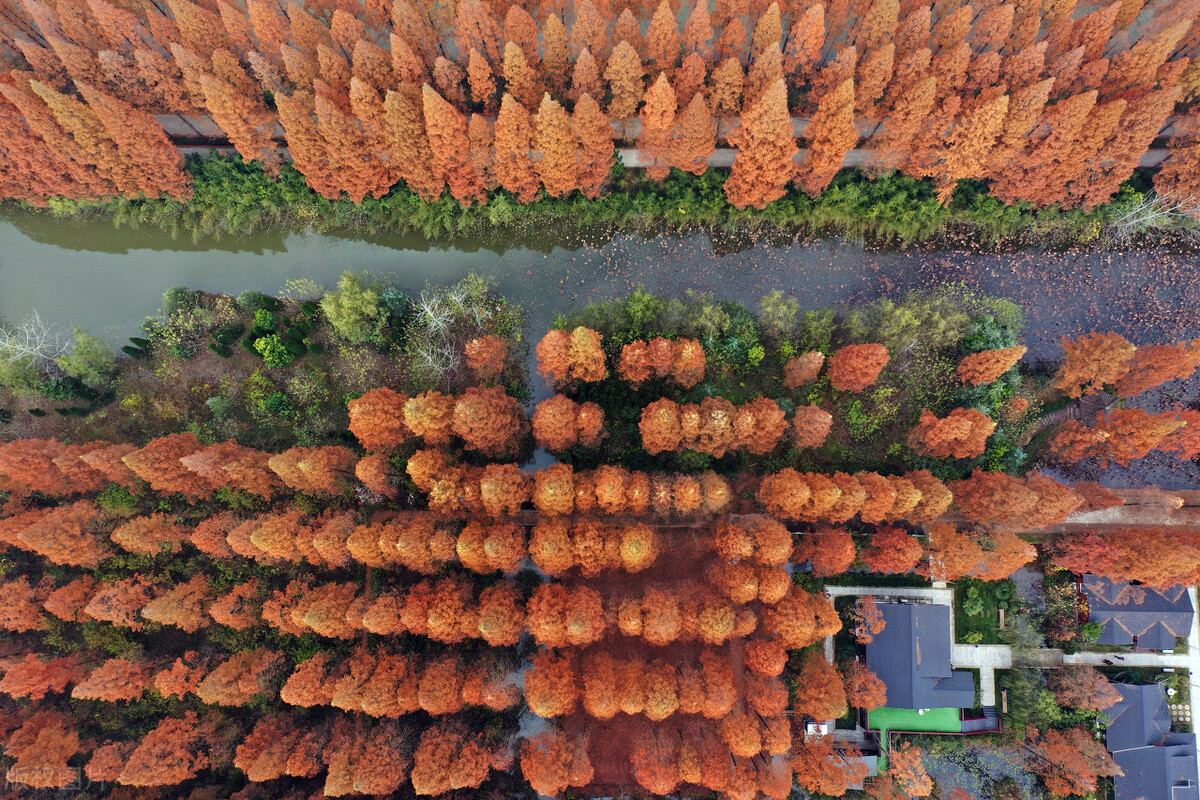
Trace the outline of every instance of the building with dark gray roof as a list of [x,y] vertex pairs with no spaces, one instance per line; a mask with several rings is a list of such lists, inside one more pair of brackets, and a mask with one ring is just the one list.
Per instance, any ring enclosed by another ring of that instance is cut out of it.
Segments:
[[1099,576],[1089,574],[1082,577],[1082,588],[1088,604],[1089,622],[1099,622],[1103,627],[1098,643],[1116,645],[1136,645],[1139,649],[1156,650],[1174,650],[1177,637],[1188,637],[1193,623],[1194,611],[1187,588],[1179,584],[1163,591],[1127,582],[1115,582]]
[[1171,721],[1164,688],[1160,684],[1136,685],[1116,684],[1123,699],[1105,712],[1107,719],[1106,745],[1123,774],[1115,777],[1115,800],[1199,800],[1196,741],[1195,734],[1170,732]]
[[884,630],[866,645],[867,664],[886,685],[888,707],[917,710],[936,708],[970,708],[974,706],[975,692],[974,678],[970,671],[951,669],[951,609],[948,605],[880,603],[879,607],[885,622]]

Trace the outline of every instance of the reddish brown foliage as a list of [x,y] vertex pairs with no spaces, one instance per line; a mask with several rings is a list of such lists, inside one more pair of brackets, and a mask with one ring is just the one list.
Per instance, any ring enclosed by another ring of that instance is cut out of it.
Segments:
[[1117,333],[1102,334],[1088,334],[1075,339],[1063,339],[1064,360],[1055,379],[1055,386],[1072,398],[1101,390],[1106,386],[1115,385],[1128,371],[1137,348]]
[[973,458],[985,452],[987,439],[995,430],[996,422],[976,409],[955,408],[947,417],[940,419],[928,410],[923,410],[918,425],[909,433],[909,444],[918,454],[942,458]]
[[66,787],[78,779],[78,770],[67,766],[67,761],[80,750],[80,740],[75,727],[76,722],[72,717],[49,709],[38,711],[27,719],[12,735],[7,744],[6,749],[8,755],[16,758],[16,762],[7,771],[5,779],[13,784],[36,789]]
[[830,360],[827,372],[832,386],[836,389],[844,391],[859,392],[873,384],[890,359],[890,355],[886,347],[880,344],[864,344],[860,345],[848,345],[836,351]]
[[861,558],[872,571],[888,574],[911,572],[924,555],[924,550],[918,540],[903,529],[892,526],[885,526],[877,529],[869,544],[861,553]]
[[86,672],[77,657],[71,656],[43,661],[35,654],[29,652],[23,660],[9,666],[0,682],[0,691],[15,698],[26,697],[34,701],[42,699],[48,692],[62,692],[66,686],[83,678]]
[[486,455],[498,456],[512,449],[521,436],[528,433],[526,418],[518,402],[498,387],[482,388],[471,387],[455,402],[452,426],[453,432],[464,440],[468,449],[477,450]]
[[379,387],[348,403],[350,423],[348,427],[366,450],[381,451],[390,451],[402,445],[412,435],[405,422],[405,405],[408,400],[406,396],[385,387]]
[[1099,777],[1119,774],[1120,770],[1104,747],[1089,731],[1082,727],[1063,730],[1049,730],[1039,736],[1036,731],[1024,749],[1031,757],[1031,766],[1044,779],[1049,790],[1059,795],[1084,794],[1094,791]]
[[959,380],[968,385],[975,386],[994,382],[1010,370],[1027,352],[1027,348],[1022,345],[1002,349],[986,350],[966,356],[959,362],[956,371]]
[[149,663],[129,660],[125,658],[113,658],[105,662],[74,686],[71,696],[75,698],[101,700],[112,702],[138,699],[149,686],[153,677],[153,668]]
[[880,678],[866,666],[865,662],[857,658],[850,666],[846,674],[846,684],[845,689],[849,705],[853,708],[859,708],[869,711],[886,705],[886,687]]
[[1093,667],[1085,665],[1067,665],[1060,669],[1051,670],[1048,676],[1047,683],[1059,703],[1064,706],[1086,710],[1102,711],[1121,701],[1121,695],[1103,674]]

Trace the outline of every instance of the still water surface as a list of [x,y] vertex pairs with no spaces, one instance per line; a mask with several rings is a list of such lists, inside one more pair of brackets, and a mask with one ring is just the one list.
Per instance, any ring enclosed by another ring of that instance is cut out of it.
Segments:
[[669,294],[694,288],[754,304],[763,293],[777,288],[794,294],[809,308],[904,293],[951,280],[1022,303],[1029,319],[1027,341],[1035,356],[1054,355],[1060,335],[1116,329],[1138,342],[1200,337],[1200,257],[1147,250],[1133,252],[989,253],[966,251],[874,252],[841,240],[775,245],[750,239],[715,244],[706,234],[644,238],[624,236],[554,242],[553,232],[543,232],[536,246],[462,239],[451,248],[409,236],[342,238],[327,235],[264,233],[248,237],[195,243],[156,231],[119,229],[106,222],[68,223],[43,215],[9,211],[0,215],[0,316],[13,322],[33,310],[65,326],[81,326],[118,344],[136,332],[142,319],[157,310],[163,290],[177,285],[235,294],[250,289],[276,293],[291,278],[310,278],[330,286],[345,269],[394,274],[396,284],[410,290],[457,280],[472,271],[493,277],[504,294],[528,306],[532,331],[540,329],[559,312],[596,300],[621,295],[640,283]]

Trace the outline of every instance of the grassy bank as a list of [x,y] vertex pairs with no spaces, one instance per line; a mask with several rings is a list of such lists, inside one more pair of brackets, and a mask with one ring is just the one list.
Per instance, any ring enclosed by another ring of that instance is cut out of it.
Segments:
[[267,229],[312,230],[334,233],[409,233],[447,242],[470,237],[538,237],[553,229],[558,237],[570,232],[619,230],[639,233],[698,230],[726,233],[759,233],[784,237],[848,236],[879,246],[967,244],[1064,247],[1085,244],[1112,246],[1152,236],[1156,244],[1188,243],[1197,223],[1182,214],[1155,210],[1145,174],[1130,180],[1112,202],[1092,210],[1037,209],[1027,203],[1007,205],[988,195],[985,183],[962,181],[949,207],[938,204],[932,184],[895,173],[871,180],[858,170],[844,170],[824,193],[814,199],[795,189],[763,210],[737,210],[726,201],[722,187],[727,173],[716,169],[698,177],[676,170],[661,184],[646,179],[641,171],[614,167],[609,194],[593,201],[576,194],[562,200],[547,198],[521,206],[505,191],[496,191],[485,206],[464,207],[447,195],[435,202],[424,201],[404,187],[357,205],[346,199],[331,201],[310,190],[299,173],[288,166],[277,180],[266,176],[256,165],[223,156],[206,159],[192,158],[187,165],[194,177],[195,198],[185,204],[169,200],[53,201],[48,213],[67,219],[106,217],[119,226],[160,228],[176,236],[195,238],[247,234]]

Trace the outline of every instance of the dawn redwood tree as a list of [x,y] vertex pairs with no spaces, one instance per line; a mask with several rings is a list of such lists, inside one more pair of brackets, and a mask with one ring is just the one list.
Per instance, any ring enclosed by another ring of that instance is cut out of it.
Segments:
[[569,98],[578,101],[585,93],[599,98],[605,94],[599,68],[590,50],[584,49],[576,60],[572,71],[571,86],[567,94]]
[[1019,521],[1034,508],[1038,501],[1037,493],[1029,489],[1021,479],[1003,473],[982,471],[976,468],[969,478],[950,483],[955,505],[968,520],[988,524],[1011,524]]
[[930,795],[933,790],[933,783],[922,763],[922,749],[905,741],[901,746],[891,748],[889,755],[889,763],[888,772],[899,788],[911,797],[922,797]]
[[855,604],[851,612],[851,617],[855,622],[854,637],[861,644],[866,644],[872,642],[875,636],[883,631],[886,623],[875,598],[871,595],[863,595]]
[[502,187],[516,195],[519,202],[528,203],[536,198],[540,190],[540,184],[530,152],[533,138],[532,120],[526,108],[514,99],[507,91],[503,96],[499,114],[496,121],[496,173]]
[[819,351],[811,351],[791,358],[784,364],[784,383],[790,389],[795,389],[817,379],[825,363],[825,355]]
[[482,179],[469,159],[469,141],[467,137],[465,117],[431,87],[427,83],[422,89],[423,114],[434,163],[441,178],[449,185],[451,193],[460,202],[469,205],[475,202],[486,203],[487,198]]
[[608,81],[612,99],[609,105],[608,116],[614,120],[627,120],[635,115],[644,94],[644,82],[645,70],[641,60],[629,42],[621,41],[615,47],[604,71],[604,78]]
[[7,727],[16,727],[6,743],[6,753],[17,760],[7,769],[6,780],[32,789],[49,789],[67,787],[79,779],[79,769],[68,766],[67,762],[80,751],[80,741],[74,717],[50,709],[40,709],[18,725],[13,722]]
[[1095,668],[1087,665],[1067,665],[1059,669],[1050,670],[1047,679],[1048,687],[1054,692],[1056,700],[1063,706],[1085,710],[1102,711],[1121,701],[1121,695],[1105,676]]
[[130,755],[117,779],[118,783],[129,786],[166,786],[178,784],[190,779],[206,768],[224,766],[225,759],[232,757],[232,748],[227,745],[227,733],[220,717],[214,713],[201,718],[193,711],[186,711],[182,717],[167,717],[141,739]]
[[886,346],[879,344],[846,345],[835,352],[829,362],[827,372],[832,386],[841,391],[860,392],[875,383],[881,371],[890,362],[890,354]]
[[1129,397],[1176,379],[1185,379],[1192,375],[1200,364],[1200,340],[1169,345],[1149,345],[1138,347],[1129,363],[1128,371],[1115,382],[1116,393],[1122,397]]
[[268,466],[292,489],[320,494],[338,494],[343,490],[345,482],[353,473],[356,456],[348,449],[338,446],[321,447],[294,447],[269,459]]
[[1139,581],[1151,586],[1164,588],[1179,583],[1189,584],[1200,572],[1196,565],[1200,554],[1200,535],[1190,530],[1181,530],[1161,527],[1122,529],[1110,532],[1106,536],[1109,543],[1119,551],[1120,555],[1105,576],[1117,580]]
[[212,622],[208,612],[208,605],[216,598],[205,574],[198,574],[190,580],[173,587],[141,608],[141,616],[147,620],[167,625],[172,625],[190,633],[194,633]]
[[85,83],[77,82],[76,86],[94,114],[114,141],[121,157],[138,175],[142,191],[148,196],[166,196],[176,200],[186,200],[191,198],[191,176],[185,171],[178,151],[168,139],[161,125],[148,113]]
[[825,659],[823,652],[811,649],[805,657],[802,668],[799,672],[793,706],[795,710],[815,720],[822,721],[839,718],[847,712],[847,697],[842,677],[834,666]]
[[861,754],[854,748],[835,749],[832,736],[806,735],[792,746],[790,763],[796,782],[809,791],[834,796],[842,796],[848,791],[850,786],[864,782],[868,768],[865,762],[860,758]]
[[614,162],[613,130],[609,120],[591,94],[583,94],[576,103],[572,117],[572,126],[580,144],[579,151],[578,178],[580,191],[590,199],[597,199],[607,180]]
[[743,103],[743,94],[746,76],[742,65],[737,58],[730,57],[724,60],[712,71],[710,100],[715,116],[724,119],[737,116],[745,109]]
[[528,432],[527,422],[519,403],[499,387],[480,388],[471,386],[456,401],[453,414],[452,429],[465,442],[468,449],[475,450],[489,456],[498,456],[512,449],[519,439]]
[[1042,777],[1050,791],[1061,795],[1086,794],[1095,790],[1098,777],[1120,775],[1120,770],[1101,742],[1096,740],[1090,731],[1081,726],[1064,730],[1051,729],[1042,734],[1035,731],[1022,747],[1023,752],[1029,757],[1030,765],[1035,772]]
[[579,187],[578,167],[580,140],[572,129],[570,118],[563,106],[547,93],[543,97],[534,120],[535,132],[533,149],[541,155],[535,165],[538,176],[550,197],[562,198]]
[[591,768],[588,759],[586,738],[573,740],[561,731],[551,728],[523,740],[521,746],[521,758],[522,774],[533,789],[541,795],[550,796],[558,795],[569,786],[584,786],[591,781]]
[[1164,442],[1167,437],[1185,425],[1184,421],[1167,414],[1152,414],[1140,408],[1117,408],[1103,413],[1096,422],[1095,431],[1104,437],[1097,453],[1103,462],[1113,461],[1124,466],[1129,466],[1132,461],[1144,457]]
[[738,153],[725,188],[728,201],[740,209],[750,206],[761,209],[771,202],[783,196],[787,184],[796,173],[795,157],[798,152],[787,106],[786,87],[781,79],[766,89],[758,100],[754,102],[743,116],[739,128],[729,136],[730,143],[737,147]]
[[1111,434],[1106,430],[1090,427],[1074,419],[1069,419],[1060,424],[1048,441],[1048,447],[1056,458],[1069,462],[1076,462],[1092,456],[1100,455],[1105,449],[1105,444]]
[[[715,153],[717,126],[702,92],[695,91],[683,110],[678,116],[671,145],[671,163],[680,169],[696,175],[703,175],[708,170],[708,159]],[[679,95],[679,87],[675,89]]]
[[705,61],[710,61],[713,55],[713,46],[714,32],[708,4],[699,3],[694,5],[684,26],[682,33],[681,45],[684,54],[695,54]]
[[849,532],[840,528],[824,528],[801,538],[794,557],[798,561],[811,561],[814,574],[824,577],[843,573],[847,571],[857,558],[857,549],[853,538]]
[[935,523],[926,527],[926,542],[927,560],[920,571],[932,580],[954,581],[967,575],[983,556],[982,547],[968,534],[947,523]]
[[[641,127],[637,140],[640,156],[646,167],[646,174],[651,178],[660,182],[666,178],[672,165],[671,148],[676,122],[677,101],[672,87],[665,74],[661,72],[645,95],[645,102],[640,113]],[[667,4],[664,0],[660,10]]]
[[109,659],[88,674],[86,678],[76,683],[71,692],[71,697],[79,699],[102,700],[108,702],[129,701],[139,699],[152,682],[154,671],[152,664],[145,661],[131,660],[123,657]]
[[169,435],[152,440],[148,445],[123,457],[123,462],[154,489],[167,494],[178,492],[193,500],[205,498],[213,492],[206,482],[181,464],[178,460],[203,448],[194,434],[189,432]]
[[392,451],[404,444],[413,435],[404,422],[404,410],[408,397],[385,387],[378,387],[351,401],[348,405],[350,422],[349,429],[366,449],[372,451]]
[[846,155],[858,141],[858,134],[854,124],[854,96],[855,88],[853,80],[847,80],[823,96],[804,134],[809,144],[807,159],[801,167],[798,182],[808,195],[815,196],[826,188],[840,169]]
[[862,659],[855,659],[851,664],[846,673],[845,678],[846,683],[845,688],[848,704],[853,708],[859,708],[869,711],[886,705],[886,687],[883,682],[866,664]]
[[917,538],[901,528],[893,526],[882,526],[872,535],[869,545],[861,551],[860,556],[863,561],[872,571],[887,574],[907,573],[913,571],[924,555],[924,549]]
[[647,65],[651,72],[669,73],[673,70],[680,56],[681,39],[675,11],[668,0],[661,0],[653,15],[645,39],[645,50]]
[[403,179],[410,189],[428,202],[441,197],[446,183],[436,168],[429,138],[426,131],[422,90],[411,83],[403,83],[396,88],[387,90],[384,102],[385,132],[389,146],[389,155],[398,175]]
[[1064,359],[1055,377],[1055,387],[1072,398],[1103,390],[1107,386],[1115,385],[1129,370],[1137,348],[1120,334],[1112,333],[1101,334],[1093,333],[1073,339],[1063,338]]
[[579,695],[575,661],[572,656],[557,654],[549,650],[542,650],[531,658],[532,665],[526,675],[525,691],[530,710],[539,716],[548,718],[570,714],[575,709]]
[[918,454],[940,458],[973,458],[986,452],[987,440],[996,429],[996,421],[974,408],[955,408],[946,417],[940,419],[927,409],[922,411],[918,425],[910,431],[908,439],[910,445]]
[[55,658],[44,661],[35,653],[27,653],[23,660],[18,660],[9,666],[0,682],[0,692],[15,698],[28,698],[34,701],[42,700],[47,694],[63,692],[67,686],[80,680],[88,673],[77,655]]
[[985,350],[965,356],[956,367],[956,375],[962,383],[971,386],[978,386],[996,381],[1020,361],[1027,351],[1026,347],[1018,345],[1009,348]]

